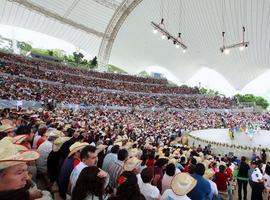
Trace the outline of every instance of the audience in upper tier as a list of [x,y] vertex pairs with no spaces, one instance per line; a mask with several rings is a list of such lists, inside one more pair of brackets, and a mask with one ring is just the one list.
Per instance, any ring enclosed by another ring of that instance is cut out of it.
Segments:
[[[185,86],[178,87],[169,85],[162,80],[151,78],[144,78],[133,76],[103,73],[72,68],[34,60],[10,54],[0,53],[0,58],[2,63],[0,69],[0,97],[3,99],[47,101],[53,99],[59,102],[80,104],[87,105],[119,106],[152,108],[150,107],[179,108],[190,108],[195,109],[206,108],[227,109],[237,105],[234,99],[218,96],[180,96],[175,94],[199,94],[198,88],[193,88]],[[163,93],[163,95],[157,95],[154,93]],[[175,95],[165,95],[170,93]],[[104,89],[110,89],[105,92]]]

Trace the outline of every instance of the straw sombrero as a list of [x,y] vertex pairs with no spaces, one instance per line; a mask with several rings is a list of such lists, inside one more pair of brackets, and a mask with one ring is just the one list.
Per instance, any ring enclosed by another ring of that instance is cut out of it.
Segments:
[[69,147],[70,152],[68,156],[69,157],[75,153],[75,152],[79,151],[84,148],[84,147],[89,145],[90,144],[86,142],[80,143],[82,142],[75,142],[74,144]]
[[197,183],[196,179],[195,179],[187,173],[177,173],[173,178],[171,182],[171,186],[172,190],[176,195],[181,196],[182,196],[188,193],[195,187]]
[[56,140],[54,140],[52,148],[52,151],[56,152],[59,151],[59,150],[64,143],[69,140],[70,140],[70,137],[61,137],[57,138]]
[[131,171],[135,169],[140,166],[140,165],[142,162],[142,161],[135,157],[132,157],[127,160],[125,162],[123,167],[125,171]]
[[4,137],[0,142],[0,147],[1,145],[0,152],[0,170],[9,167],[20,164],[28,162],[35,160],[39,158],[39,153],[33,150],[29,150],[25,147],[21,145],[14,144],[9,140],[11,139]]
[[25,134],[21,134],[23,135],[17,135],[13,137],[12,138],[12,142],[15,144],[20,144],[29,136]]
[[109,146],[106,145],[100,144],[96,146],[97,152],[98,153],[103,151]]
[[209,179],[213,177],[215,174],[213,170],[209,169],[207,169],[204,174],[203,176],[205,179]]
[[2,132],[6,133],[11,132],[15,130],[15,127],[14,127],[9,124],[3,124],[5,125],[1,125],[0,128],[0,132]]
[[132,148],[131,150],[130,148],[129,155],[131,157],[137,157],[139,153],[139,150],[136,148]]

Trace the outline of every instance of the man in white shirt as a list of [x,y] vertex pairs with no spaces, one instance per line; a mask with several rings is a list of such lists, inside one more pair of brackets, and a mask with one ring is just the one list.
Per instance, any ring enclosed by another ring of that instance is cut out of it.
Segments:
[[254,170],[251,176],[252,182],[252,187],[251,200],[263,200],[262,195],[262,193],[264,189],[263,177],[261,169],[257,165],[261,163],[254,163],[254,162],[251,164],[256,164],[257,166]]
[[[98,160],[97,155],[96,147],[89,145],[88,145],[81,150],[80,155],[80,162],[73,170],[70,176],[70,185],[69,187],[71,190],[70,189],[71,193],[76,184],[78,178],[81,172],[85,167],[90,166],[96,165]],[[100,170],[100,172],[98,174],[99,177],[109,177],[107,173],[102,170]]]
[[38,173],[45,174],[47,173],[47,159],[49,154],[52,150],[53,141],[59,137],[60,136],[57,130],[53,129],[44,134],[48,134],[48,138],[38,147],[37,151],[40,155],[39,159],[36,160],[37,167]]
[[141,180],[143,181],[138,181],[139,186],[141,193],[142,194],[143,194],[146,199],[147,200],[160,200],[160,193],[157,187],[152,185],[151,184],[152,181],[154,176],[154,173],[152,168],[146,167],[148,168],[143,169],[141,173]]

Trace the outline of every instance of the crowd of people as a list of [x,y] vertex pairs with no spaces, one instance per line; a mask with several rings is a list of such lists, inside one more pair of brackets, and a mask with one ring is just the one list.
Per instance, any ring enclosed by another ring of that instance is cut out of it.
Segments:
[[[239,158],[226,155],[214,155],[209,146],[205,147],[188,145],[188,138],[184,136],[180,137],[183,132],[190,130],[223,126],[221,118],[231,119],[236,123],[246,120],[265,120],[269,118],[269,114],[260,115],[243,113],[238,115],[210,113],[186,112],[152,112],[130,111],[97,110],[93,111],[83,110],[65,110],[57,109],[51,110],[43,109],[33,110],[21,108],[17,109],[2,109],[0,121],[0,199],[47,199],[100,200],[119,200],[186,199],[198,200],[211,199],[232,199],[234,187],[238,187],[238,199],[244,199],[261,200],[265,189],[269,194],[270,184],[270,166],[265,153],[254,155],[250,158]],[[249,183],[251,187],[251,197],[247,197],[247,189]]]
[[[162,79],[146,78],[107,73],[103,73],[67,67],[58,64],[54,64],[33,60],[10,54],[0,53],[1,64],[0,69],[0,77],[1,83],[0,96],[2,99],[46,101],[53,99],[59,102],[66,103],[80,104],[89,106],[93,105],[112,106],[141,107],[147,108],[158,107],[183,109],[187,108],[194,109],[210,108],[219,109],[229,109],[237,105],[236,101],[230,98],[219,96],[206,96],[198,95],[199,91],[197,87],[193,88],[185,86],[178,87],[174,86],[170,86]],[[154,93],[163,93],[164,95],[157,95]]]
[[[226,109],[232,108],[236,103],[233,99],[217,96],[200,96],[198,88],[168,86],[167,80],[97,72],[74,68],[69,68],[63,65],[34,60],[10,54],[0,53],[0,85],[0,98],[11,100],[33,100],[41,102],[45,102],[53,99],[59,102],[93,106],[124,106],[134,108],[130,110],[98,108],[91,110],[68,109],[54,108],[24,109],[19,107],[0,109],[0,200],[63,199],[82,200],[205,200],[232,199],[236,186],[238,199],[262,200],[264,190],[268,196],[270,191],[270,166],[265,150],[261,154],[255,151],[250,158],[225,155],[215,155],[210,146],[203,147],[188,144],[188,138],[185,133],[195,130],[212,128],[241,127],[255,123],[262,129],[268,128],[270,121],[270,113],[256,113],[204,112],[196,110],[183,110],[207,108]],[[162,111],[141,110],[137,107],[146,108],[160,107],[167,108]],[[247,192],[248,184],[252,191],[249,199]],[[184,109],[176,111],[169,108],[177,108]],[[158,95],[152,93],[164,93]],[[150,94],[141,94],[145,92]]]
[[31,100],[47,102],[50,98],[63,103],[69,103],[85,105],[92,105],[96,106],[100,105],[107,106],[115,106],[138,107],[150,108],[154,107],[173,108],[177,108],[181,109],[186,108],[192,108],[196,109],[205,108],[211,108],[224,109],[230,108],[234,105],[232,100],[228,98],[218,96],[210,97],[191,97],[169,96],[154,96],[139,94],[105,92],[83,87],[78,87],[66,86],[60,83],[56,84],[44,83],[37,80],[35,81],[18,77],[14,77],[2,76],[1,78],[0,99],[19,100]]
[[117,74],[111,73],[103,73],[91,71],[76,68],[66,67],[62,65],[56,65],[49,63],[28,59],[10,54],[6,54],[0,53],[0,57],[2,64],[0,72],[10,73],[16,75],[22,75],[33,78],[43,80],[58,81],[60,82],[78,85],[94,87],[106,89],[126,91],[136,92],[157,93],[182,94],[198,94],[199,90],[196,86],[195,88],[184,86],[173,86],[169,85],[165,79],[146,78],[134,76]]

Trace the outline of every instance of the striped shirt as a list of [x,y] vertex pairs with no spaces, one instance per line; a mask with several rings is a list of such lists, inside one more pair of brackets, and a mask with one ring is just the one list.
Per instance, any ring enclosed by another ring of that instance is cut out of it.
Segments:
[[108,173],[110,177],[109,186],[114,189],[117,185],[117,180],[118,178],[122,173],[124,171],[123,166],[124,163],[122,161],[118,160],[117,160],[113,162],[109,168]]

